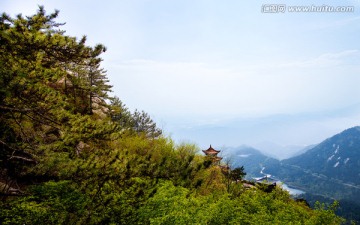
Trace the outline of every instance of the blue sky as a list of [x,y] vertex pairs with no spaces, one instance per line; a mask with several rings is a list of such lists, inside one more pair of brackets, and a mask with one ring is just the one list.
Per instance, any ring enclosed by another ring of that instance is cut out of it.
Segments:
[[0,4],[0,9],[13,16],[19,13],[31,16],[37,9],[37,5],[44,5],[47,11],[60,10],[59,21],[68,23],[63,27],[69,35],[78,36],[87,35],[89,44],[103,43],[109,50],[103,55],[104,65],[113,86],[114,94],[120,97],[131,110],[138,108],[149,113],[167,133],[177,140],[195,142],[203,149],[211,143],[217,147],[247,144],[257,146],[261,143],[272,142],[281,145],[305,145],[317,143],[342,130],[359,124],[360,114],[360,1],[298,1],[293,0],[283,1],[287,6],[301,5],[355,6],[355,11],[351,13],[261,13],[262,5],[279,3],[279,1],[260,0],[256,1],[169,0],[71,1],[3,0]]

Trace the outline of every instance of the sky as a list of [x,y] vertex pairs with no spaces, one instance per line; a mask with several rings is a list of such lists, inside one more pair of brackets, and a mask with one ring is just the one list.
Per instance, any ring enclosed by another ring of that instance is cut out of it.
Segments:
[[[103,56],[103,65],[113,86],[113,94],[119,97],[131,110],[137,109],[147,111],[166,134],[179,142],[192,142],[204,150],[211,144],[216,147],[251,145],[279,156],[287,154],[284,146],[304,146],[317,143],[347,128],[360,125],[360,0],[320,0],[304,1],[294,0],[280,1],[286,5],[285,12],[273,13],[264,12],[270,4],[274,6],[280,2],[273,0],[242,1],[234,0],[125,0],[111,1],[79,0],[75,1],[33,0],[1,0],[0,11],[14,16],[18,14],[31,15],[35,13],[38,5],[43,5],[49,14],[56,9],[60,10],[58,21],[67,23],[63,28],[68,35],[79,37],[86,35],[89,45],[104,44],[108,50]],[[354,12],[290,12],[287,8],[293,6],[307,7],[330,6],[354,6]]]

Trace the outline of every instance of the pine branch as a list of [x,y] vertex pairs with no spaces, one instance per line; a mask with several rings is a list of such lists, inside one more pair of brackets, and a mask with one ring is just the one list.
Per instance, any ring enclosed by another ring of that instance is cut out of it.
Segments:
[[21,192],[17,193],[16,193],[10,192],[12,193],[0,193],[0,196],[4,197],[15,196],[24,196],[25,194]]
[[12,160],[10,159],[16,159],[28,162],[31,162],[36,164],[39,163],[35,160],[19,156],[13,156],[13,155],[8,159]]
[[23,109],[17,108],[5,106],[1,106],[0,104],[0,109],[5,111],[9,111],[22,112],[28,112],[36,110],[34,109],[27,108]]
[[33,159],[20,156],[14,156],[15,152],[22,152],[22,153],[30,155],[30,154],[20,150],[14,148],[10,146],[5,142],[0,139],[0,143],[7,147],[8,148],[13,151],[12,155],[10,156],[9,160],[14,159],[23,160],[21,161],[31,162],[36,164],[38,163],[37,161]]

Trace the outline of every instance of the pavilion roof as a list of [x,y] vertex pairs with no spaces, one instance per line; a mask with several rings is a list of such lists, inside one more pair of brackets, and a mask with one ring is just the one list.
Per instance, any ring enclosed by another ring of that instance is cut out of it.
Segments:
[[211,145],[210,145],[209,149],[205,150],[201,150],[207,155],[216,155],[221,151],[213,149]]

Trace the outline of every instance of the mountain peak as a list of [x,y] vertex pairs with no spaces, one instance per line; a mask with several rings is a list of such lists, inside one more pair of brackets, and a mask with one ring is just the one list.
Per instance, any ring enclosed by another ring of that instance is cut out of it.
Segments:
[[344,181],[349,181],[360,184],[360,171],[358,166],[360,163],[360,126],[356,126],[345,130],[327,139],[303,154],[283,161],[286,164],[298,166],[313,173],[324,175],[324,176]]

